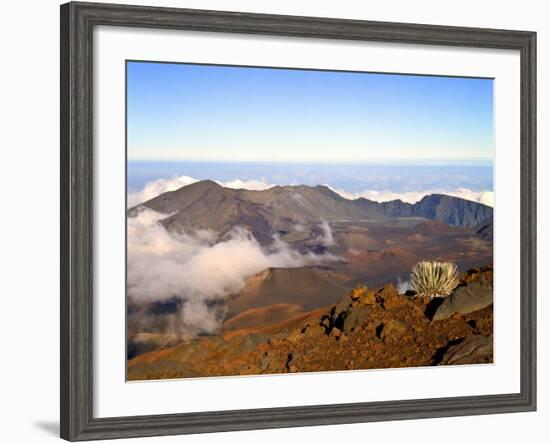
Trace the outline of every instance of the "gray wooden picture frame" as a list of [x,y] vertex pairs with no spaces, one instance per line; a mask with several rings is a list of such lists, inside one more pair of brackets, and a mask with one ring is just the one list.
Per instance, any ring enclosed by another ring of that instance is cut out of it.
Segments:
[[[88,3],[69,3],[61,6],[61,111],[60,120],[61,142],[61,213],[61,437],[70,441],[305,426],[526,411],[536,410],[536,33],[530,32],[304,17]],[[227,411],[215,411],[162,415],[97,418],[93,416],[93,190],[93,124],[92,80],[93,28],[98,25],[255,34],[469,47],[511,49],[519,51],[521,60],[521,213],[521,313],[521,393],[410,400]]]

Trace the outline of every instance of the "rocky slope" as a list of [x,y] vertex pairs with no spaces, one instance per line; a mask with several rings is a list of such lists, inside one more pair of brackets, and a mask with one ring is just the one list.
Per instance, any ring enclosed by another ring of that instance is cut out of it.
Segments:
[[338,283],[338,277],[335,273],[319,268],[269,268],[247,280],[245,287],[237,294],[228,297],[227,304],[229,314],[242,312],[246,309],[274,305],[281,303],[290,303],[299,305],[303,310],[309,310],[334,303],[336,297],[347,292],[351,288],[346,282]]
[[493,215],[480,223],[474,227],[476,235],[483,239],[488,240],[492,242],[493,240]]
[[[199,338],[158,351],[147,352],[128,361],[128,380],[303,372],[458,364],[491,363],[493,358],[492,266],[471,270],[461,275],[461,284],[454,292],[452,297],[445,300],[437,299],[428,304],[414,297],[412,293],[400,294],[392,284],[374,290],[363,286],[355,288],[333,305],[307,312],[290,305],[261,308],[226,321],[225,327],[220,335]],[[278,312],[294,312],[290,319],[276,323]],[[254,319],[255,314],[268,321],[261,326]]]

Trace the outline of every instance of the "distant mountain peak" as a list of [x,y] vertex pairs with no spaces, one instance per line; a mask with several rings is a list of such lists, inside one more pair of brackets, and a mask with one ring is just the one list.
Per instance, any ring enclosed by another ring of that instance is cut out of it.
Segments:
[[371,210],[378,211],[391,218],[416,217],[420,217],[432,220],[443,222],[449,225],[461,227],[472,227],[478,224],[492,215],[493,211],[492,207],[476,202],[449,195],[439,193],[435,193],[424,196],[420,201],[413,204],[399,200],[393,200],[379,203],[366,199],[359,199],[355,200],[358,205]]
[[326,191],[334,192],[328,185],[324,185],[324,184],[322,185],[316,185],[315,188]]
[[424,196],[419,202],[426,201],[435,201],[439,202],[442,201],[459,202],[463,202],[463,204],[470,204],[479,205],[490,208],[489,206],[482,203],[471,200],[469,200],[459,197],[451,195],[440,193],[435,193]]
[[318,185],[314,187],[325,195],[330,197],[334,199],[346,201],[352,201],[345,198],[343,196],[336,192],[328,186],[326,185]]
[[180,189],[190,187],[200,188],[207,189],[225,189],[223,186],[216,182],[212,180],[208,179],[204,180],[198,181],[197,182],[184,186],[178,189]]

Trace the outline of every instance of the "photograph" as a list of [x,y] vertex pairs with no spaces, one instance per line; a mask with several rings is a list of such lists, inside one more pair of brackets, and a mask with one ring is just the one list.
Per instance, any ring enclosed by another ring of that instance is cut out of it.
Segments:
[[444,9],[436,0],[377,2],[206,0],[94,0],[76,1],[34,0],[4,3],[3,13],[2,126],[2,296],[1,443],[95,442],[208,443],[395,443],[536,442],[543,441],[550,424],[550,383],[541,383],[538,374],[550,372],[550,303],[543,294],[545,269],[550,269],[550,197],[550,174],[543,169],[550,163],[549,139],[550,89],[544,83],[550,72],[550,9],[545,2],[468,2]]
[[493,341],[494,79],[482,78],[252,66],[241,66],[126,60],[126,295],[126,316],[126,381],[362,370],[493,363]]

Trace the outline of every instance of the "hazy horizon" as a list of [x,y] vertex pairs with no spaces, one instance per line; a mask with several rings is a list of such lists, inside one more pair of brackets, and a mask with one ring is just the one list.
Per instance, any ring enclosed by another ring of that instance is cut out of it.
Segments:
[[413,203],[426,195],[434,193],[443,193],[487,204],[493,206],[493,164],[455,165],[374,164],[294,162],[285,163],[259,162],[210,162],[188,161],[130,161],[128,163],[128,182],[129,204],[136,204],[164,192],[205,179],[214,180],[227,187],[261,190],[277,185],[326,185],[344,197],[350,199],[363,197],[379,201],[399,199]]

